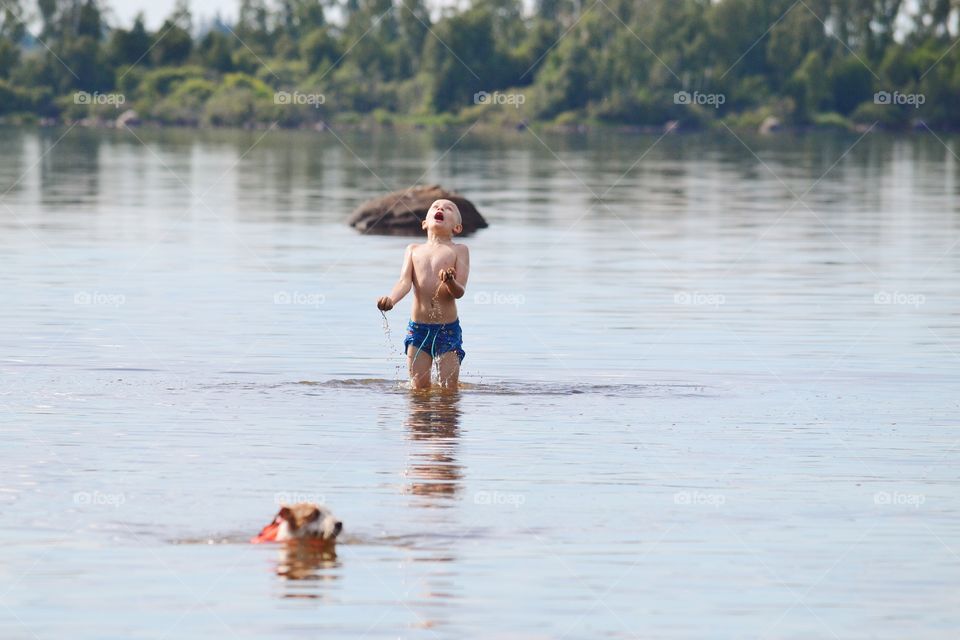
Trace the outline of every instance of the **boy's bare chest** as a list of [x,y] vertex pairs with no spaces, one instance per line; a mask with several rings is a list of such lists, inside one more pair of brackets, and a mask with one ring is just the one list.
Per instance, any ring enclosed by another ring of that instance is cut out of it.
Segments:
[[413,256],[414,268],[420,278],[435,276],[442,269],[450,268],[455,266],[457,257],[456,253],[453,248],[449,247],[425,248],[420,247],[416,250]]

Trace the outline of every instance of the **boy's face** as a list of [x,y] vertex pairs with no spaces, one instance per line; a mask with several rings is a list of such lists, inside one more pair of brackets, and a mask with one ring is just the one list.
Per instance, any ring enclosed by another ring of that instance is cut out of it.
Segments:
[[438,199],[432,203],[427,212],[426,217],[422,224],[423,229],[450,235],[458,233],[462,230],[461,218],[459,210],[455,203],[449,200],[443,199]]

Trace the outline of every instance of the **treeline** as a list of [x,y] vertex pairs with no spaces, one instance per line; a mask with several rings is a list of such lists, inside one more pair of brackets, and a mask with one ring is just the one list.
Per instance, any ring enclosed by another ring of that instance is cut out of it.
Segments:
[[133,109],[141,119],[166,124],[213,126],[249,126],[276,122],[282,126],[366,120],[455,123],[543,121],[570,124],[590,121],[658,126],[674,120],[691,127],[721,120],[734,126],[755,126],[772,116],[790,126],[859,124],[904,127],[921,120],[933,127],[960,126],[960,51],[956,33],[960,0],[538,0],[531,15],[520,0],[476,0],[471,7],[437,13],[423,0],[240,0],[236,22],[198,24],[184,0],[156,31],[147,29],[141,16],[131,25],[112,24],[109,6],[102,0],[3,0],[0,11],[0,114],[9,119],[115,119],[118,112]]

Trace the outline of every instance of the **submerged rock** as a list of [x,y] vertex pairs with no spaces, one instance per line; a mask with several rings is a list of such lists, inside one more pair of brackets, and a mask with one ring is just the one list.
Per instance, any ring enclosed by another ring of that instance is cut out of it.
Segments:
[[430,205],[437,199],[449,199],[457,205],[461,213],[463,230],[461,235],[468,235],[488,225],[472,203],[461,195],[455,192],[445,190],[439,185],[413,187],[366,201],[356,208],[347,220],[348,224],[363,233],[386,235],[422,235],[421,222],[425,217]]

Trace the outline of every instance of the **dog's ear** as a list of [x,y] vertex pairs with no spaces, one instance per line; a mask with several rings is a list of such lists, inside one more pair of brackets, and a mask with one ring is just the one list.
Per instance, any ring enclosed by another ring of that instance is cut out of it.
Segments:
[[305,523],[309,523],[317,521],[321,517],[322,513],[320,509],[314,508],[306,518]]
[[292,511],[287,505],[283,505],[279,511],[278,516],[283,519],[289,522],[293,520],[294,516]]

